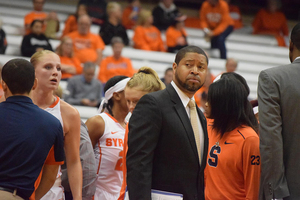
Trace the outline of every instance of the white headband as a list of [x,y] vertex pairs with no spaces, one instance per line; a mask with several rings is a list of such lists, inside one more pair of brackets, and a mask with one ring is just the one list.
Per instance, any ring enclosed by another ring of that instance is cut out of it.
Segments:
[[102,100],[98,110],[98,113],[101,113],[103,109],[104,104],[109,102],[107,101],[113,97],[113,93],[123,91],[125,88],[127,83],[130,79],[131,78],[126,78],[120,81],[116,84],[107,90],[105,93],[104,99]]

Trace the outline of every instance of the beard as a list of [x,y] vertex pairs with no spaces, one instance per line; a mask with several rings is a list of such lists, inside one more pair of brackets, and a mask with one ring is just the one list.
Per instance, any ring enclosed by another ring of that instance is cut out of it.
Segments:
[[200,85],[199,85],[195,83],[188,84],[187,79],[185,82],[181,81],[178,75],[178,73],[176,70],[175,74],[175,78],[179,84],[179,85],[185,89],[190,92],[195,92],[199,90],[204,84],[204,83],[203,81],[202,85],[200,81]]

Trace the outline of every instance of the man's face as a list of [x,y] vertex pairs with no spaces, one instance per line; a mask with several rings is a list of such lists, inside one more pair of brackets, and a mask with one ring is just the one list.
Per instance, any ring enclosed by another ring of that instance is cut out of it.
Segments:
[[173,79],[176,84],[185,94],[191,98],[195,93],[197,90],[201,88],[205,81],[207,74],[207,61],[205,56],[201,54],[190,52],[185,54],[184,58],[182,58],[178,65],[175,63],[173,63],[173,68],[174,74]]
[[35,22],[33,26],[32,27],[32,33],[37,34],[35,35],[40,35],[42,32],[42,23],[40,22]]
[[84,71],[84,77],[86,81],[86,82],[90,83],[92,80],[95,74],[95,69],[93,68],[89,68],[85,70]]
[[226,64],[226,71],[228,72],[232,72],[236,71],[237,65],[237,63],[233,60],[229,59]]
[[118,58],[119,57],[121,56],[122,50],[124,46],[122,43],[116,43],[112,46],[113,54],[114,56]]
[[89,18],[87,16],[83,16],[82,19],[81,17],[78,23],[78,32],[83,35],[84,35],[88,34],[90,27],[91,23]]
[[43,10],[44,0],[33,0],[33,7],[35,11],[42,11]]
[[166,85],[170,83],[171,83],[171,82],[173,78],[173,71],[172,70],[168,70],[165,75],[164,77],[165,81],[165,83]]

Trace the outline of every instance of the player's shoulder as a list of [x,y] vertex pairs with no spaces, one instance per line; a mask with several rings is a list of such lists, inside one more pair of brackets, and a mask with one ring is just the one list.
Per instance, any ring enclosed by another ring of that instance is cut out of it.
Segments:
[[69,117],[80,117],[78,110],[74,107],[69,104],[63,100],[60,100],[60,105],[61,113]]
[[242,126],[236,129],[238,135],[239,134],[243,139],[244,140],[245,140],[252,137],[258,138],[258,134],[254,131],[254,129],[248,126]]

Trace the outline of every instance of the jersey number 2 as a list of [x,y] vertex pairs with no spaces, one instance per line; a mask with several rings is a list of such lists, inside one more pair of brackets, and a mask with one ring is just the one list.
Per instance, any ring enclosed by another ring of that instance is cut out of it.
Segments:
[[213,167],[217,167],[218,163],[218,154],[220,154],[221,150],[220,146],[215,146],[216,145],[212,146],[212,147],[209,154],[208,164]]
[[117,162],[115,168],[115,170],[120,171],[122,171],[123,161],[122,157],[123,159],[123,151],[124,150],[120,151],[119,156],[120,157]]

